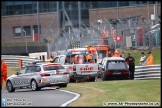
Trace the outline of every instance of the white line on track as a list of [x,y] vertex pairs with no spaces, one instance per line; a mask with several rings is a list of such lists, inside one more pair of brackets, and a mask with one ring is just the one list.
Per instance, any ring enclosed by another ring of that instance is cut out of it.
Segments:
[[59,90],[62,91],[66,92],[76,95],[74,98],[61,105],[61,107],[65,107],[66,106],[70,103],[74,101],[80,97],[80,94],[68,91],[64,90]]

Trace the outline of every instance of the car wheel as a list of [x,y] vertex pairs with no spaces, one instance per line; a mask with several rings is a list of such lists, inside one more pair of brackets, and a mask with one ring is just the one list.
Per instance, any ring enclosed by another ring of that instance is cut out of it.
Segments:
[[106,74],[102,73],[102,81],[105,81],[106,80],[105,75]]
[[63,84],[59,85],[60,89],[62,87],[67,87],[67,84]]
[[31,88],[33,91],[37,91],[41,89],[40,86],[39,88],[35,80],[32,80],[31,83]]
[[15,87],[14,89],[13,86],[11,82],[12,81],[7,81],[6,86],[8,92],[14,92],[15,91]]

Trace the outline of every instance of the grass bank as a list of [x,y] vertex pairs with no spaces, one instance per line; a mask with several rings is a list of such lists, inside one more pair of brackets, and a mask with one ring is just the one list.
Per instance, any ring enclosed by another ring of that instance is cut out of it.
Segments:
[[120,80],[116,81],[107,81],[95,82],[77,83],[71,83],[65,88],[61,88],[64,90],[66,90],[74,92],[81,94],[81,97],[75,101],[69,104],[68,106],[103,106],[103,102],[161,102],[160,95],[161,97],[160,86],[160,80]]

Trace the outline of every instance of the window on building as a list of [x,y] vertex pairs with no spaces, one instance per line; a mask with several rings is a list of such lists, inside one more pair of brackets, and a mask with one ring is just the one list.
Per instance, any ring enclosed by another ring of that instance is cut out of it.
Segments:
[[21,36],[21,27],[19,26],[17,27],[13,27],[13,31],[14,37],[18,37]]
[[[23,31],[23,36],[31,36],[31,26],[25,26],[23,28],[24,31]],[[25,31],[25,32],[24,32]],[[26,33],[26,34],[25,33]]]
[[[38,25],[33,25],[33,29],[35,34],[38,34]],[[39,26],[40,34],[41,36],[41,25]]]
[[25,1],[24,3],[23,1],[24,14],[31,14],[32,12],[32,2],[30,1]]
[[48,7],[49,9],[48,2],[46,2],[42,1],[42,12],[49,12],[49,10]]
[[53,1],[50,1],[49,4],[49,12],[55,12],[57,9],[57,4],[56,6],[57,2]]
[[22,10],[23,10],[22,7],[22,1],[18,1],[20,2],[14,2],[14,8],[13,6],[14,10],[14,15],[22,14],[23,13]]
[[[32,13],[37,13],[37,2],[35,1],[32,2]],[[41,2],[41,1],[40,1]],[[40,7],[39,7],[40,8]],[[40,10],[40,9],[39,9]]]
[[7,11],[6,14],[9,15],[13,15],[13,1],[6,1],[6,6],[7,10],[5,11]]

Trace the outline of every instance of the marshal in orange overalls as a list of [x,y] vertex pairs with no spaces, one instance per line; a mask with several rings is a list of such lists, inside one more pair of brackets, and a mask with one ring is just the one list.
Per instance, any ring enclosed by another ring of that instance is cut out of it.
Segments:
[[3,81],[6,81],[7,79],[7,65],[2,59],[1,61],[1,89],[2,87]]

